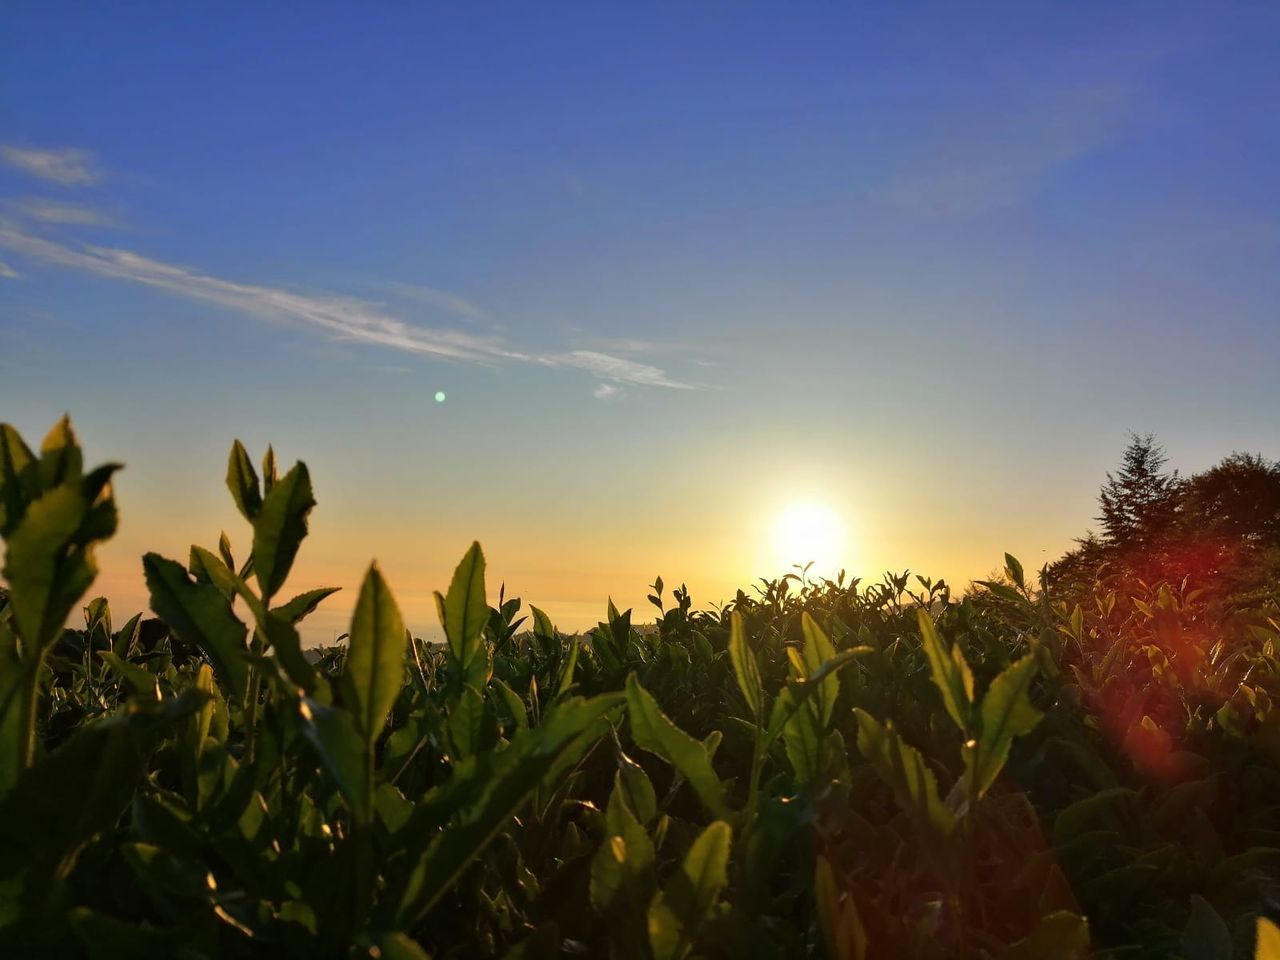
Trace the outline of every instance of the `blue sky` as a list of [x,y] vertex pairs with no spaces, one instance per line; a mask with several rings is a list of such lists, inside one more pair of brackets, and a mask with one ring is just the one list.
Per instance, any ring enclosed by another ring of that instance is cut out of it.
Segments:
[[1280,452],[1274,341],[1280,297],[1280,7],[1263,4],[761,4],[223,5],[204,8],[11,3],[0,36],[0,416],[35,436],[69,409],[93,457],[124,459],[122,536],[104,555],[102,590],[141,604],[137,554],[238,531],[220,480],[231,437],[311,464],[321,505],[297,580],[355,583],[368,558],[379,555],[414,624],[430,628],[429,597],[473,536],[486,544],[495,576],[574,627],[614,597],[636,603],[654,574],[686,580],[706,603],[781,563],[767,548],[771,520],[793,500],[824,502],[848,527],[848,566],[868,575],[908,566],[961,580],[986,574],[1009,548],[1033,565],[1057,554],[1090,523],[1097,486],[1132,430],[1154,430],[1183,469],[1200,469],[1234,449]]

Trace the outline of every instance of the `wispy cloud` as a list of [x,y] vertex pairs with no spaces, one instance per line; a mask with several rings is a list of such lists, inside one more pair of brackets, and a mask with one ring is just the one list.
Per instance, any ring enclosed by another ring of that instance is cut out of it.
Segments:
[[600,383],[593,391],[593,396],[601,400],[608,400],[613,399],[620,395],[623,391],[621,387],[613,383]]
[[444,290],[419,284],[401,283],[389,283],[386,288],[403,297],[468,320],[485,321],[490,319],[488,312],[458,295]]
[[526,359],[523,355],[506,349],[493,340],[456,331],[417,327],[380,311],[377,306],[354,298],[303,294],[272,287],[224,280],[183,267],[151,259],[126,250],[100,247],[73,248],[9,227],[0,227],[0,247],[43,261],[99,275],[138,283],[256,316],[304,323],[324,330],[341,339],[371,343],[410,352],[468,360]]
[[231,281],[120,249],[91,246],[75,247],[36,236],[19,227],[0,221],[0,247],[28,258],[87,273],[153,287],[189,299],[207,302],[244,314],[306,325],[342,340],[373,344],[401,351],[479,363],[530,362],[585,371],[608,384],[696,390],[692,385],[673,379],[660,368],[600,352],[580,350],[554,354],[527,353],[506,346],[501,340],[461,331],[419,326],[389,314],[383,306],[351,297],[302,293],[279,288]]
[[0,261],[0,278],[9,279],[16,279],[20,277],[19,273],[2,261]]
[[576,350],[565,353],[537,358],[547,365],[577,368],[588,372],[600,379],[620,384],[681,389],[695,389],[693,385],[672,379],[661,368],[595,351]]
[[77,148],[45,149],[0,144],[0,161],[37,178],[68,186],[90,185],[102,179],[91,152]]
[[1100,86],[1044,98],[1039,102],[1001,111],[987,104],[962,135],[943,136],[932,145],[929,157],[914,168],[894,177],[879,193],[882,199],[906,212],[919,215],[966,217],[1020,205],[1054,172],[1074,160],[1100,149],[1115,131],[1129,101],[1129,90],[1119,86]]
[[69,203],[38,197],[28,197],[10,201],[9,205],[24,216],[43,223],[69,225],[98,226],[118,226],[118,220],[94,208],[85,205]]

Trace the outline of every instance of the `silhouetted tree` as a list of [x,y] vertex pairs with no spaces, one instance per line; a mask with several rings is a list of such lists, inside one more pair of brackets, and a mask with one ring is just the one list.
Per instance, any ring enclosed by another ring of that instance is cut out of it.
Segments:
[[1109,547],[1121,550],[1148,547],[1170,527],[1177,513],[1178,497],[1182,484],[1176,471],[1169,473],[1164,470],[1166,459],[1163,449],[1157,445],[1152,434],[1131,434],[1130,442],[1124,452],[1121,467],[1115,475],[1108,473],[1099,496],[1101,515],[1096,518],[1103,526],[1102,540]]
[[1180,497],[1178,524],[1185,535],[1205,535],[1228,539],[1249,546],[1280,546],[1280,463],[1271,462],[1256,454],[1233,453],[1214,467],[1189,479]]

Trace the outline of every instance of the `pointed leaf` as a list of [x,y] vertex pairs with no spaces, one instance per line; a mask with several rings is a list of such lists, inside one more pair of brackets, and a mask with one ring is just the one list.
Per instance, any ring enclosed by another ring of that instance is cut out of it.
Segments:
[[734,611],[731,618],[731,626],[728,650],[738,686],[753,716],[760,719],[763,708],[763,690],[757,662],[754,653],[747,644],[741,612]]
[[805,669],[801,675],[816,686],[812,694],[812,702],[817,714],[818,725],[823,731],[828,726],[839,692],[839,680],[837,674],[833,672],[827,674],[820,680],[809,679],[816,676],[823,665],[837,656],[834,648],[827,636],[810,614],[806,611],[802,614],[801,623],[805,642],[801,657]]
[[[451,826],[434,834],[417,859],[398,900],[396,926],[414,927],[526,801],[543,780],[565,760],[575,760],[604,733],[598,721],[623,701],[619,694],[605,694],[589,700],[573,697],[549,709],[538,727],[518,733],[506,748],[479,756],[455,772],[454,776],[440,791],[435,804],[431,793],[420,803],[416,815],[435,818],[441,805],[454,814]],[[452,798],[474,792],[474,798],[460,810]],[[405,831],[414,832],[412,823]]]
[[305,464],[297,463],[284,477],[275,483],[263,500],[260,511],[254,521],[253,553],[254,569],[264,603],[268,602],[286,580],[302,540],[307,535],[307,518],[315,503],[308,471]]
[[[376,740],[404,682],[407,635],[399,609],[378,567],[375,563],[370,567],[362,585],[352,622],[344,679],[353,698],[352,711],[356,714],[359,728],[369,743]],[[277,492],[289,483],[287,477],[275,486]]]
[[628,675],[626,686],[629,719],[633,739],[638,746],[663,758],[683,774],[708,810],[717,817],[729,816],[722,784],[715,773],[705,747],[673,724],[661,710],[655,700],[640,684],[634,673]]
[[0,424],[0,536],[7,538],[16,529],[24,514],[27,502],[36,493],[35,460],[34,455],[15,428],[8,424]]
[[244,696],[248,673],[245,644],[246,628],[232,613],[230,605],[214,585],[193,582],[180,564],[149,552],[142,560],[153,611],[182,639],[200,649],[211,662],[219,678],[231,695],[238,699]]
[[955,825],[954,814],[940,801],[936,779],[921,753],[901,739],[891,724],[882,725],[862,709],[854,708],[858,724],[858,748],[884,783],[890,787],[900,807],[915,817],[917,821],[944,836],[950,833]]
[[971,671],[961,654],[949,652],[938,634],[932,619],[927,610],[919,609],[917,616],[924,651],[929,662],[933,680],[942,697],[944,707],[962,732],[969,733],[971,707],[973,695],[973,679]]
[[691,951],[700,926],[708,916],[726,882],[732,832],[728,823],[718,820],[709,825],[694,842],[686,856],[679,871],[671,878],[654,900],[649,911],[650,946],[655,960],[682,960]]
[[372,815],[371,802],[373,793],[369,779],[372,771],[367,761],[369,746],[358,726],[355,716],[349,710],[326,707],[310,699],[299,701],[300,716],[303,722],[303,732],[312,745],[324,766],[351,808],[353,815],[359,823],[367,823]]
[[[33,651],[50,643],[61,633],[64,623],[96,577],[97,568],[91,539],[85,536],[84,529],[91,517],[91,508],[78,484],[55,487],[29,504],[19,526],[8,538],[3,574],[11,590],[9,602],[18,634]],[[109,536],[110,531],[94,531]]]
[[321,602],[342,589],[338,587],[327,587],[307,591],[276,607],[270,612],[288,622],[295,625],[313,612]]
[[457,665],[462,682],[481,688],[487,684],[489,677],[488,655],[483,643],[483,632],[489,613],[484,586],[485,560],[479,543],[474,541],[454,573],[447,595],[436,594],[438,609],[448,644],[451,658]]
[[1031,705],[1029,691],[1037,669],[1035,654],[1028,654],[1005,669],[992,682],[981,704],[981,734],[966,748],[966,768],[976,797],[981,797],[994,781],[1006,762],[1014,737],[1027,733],[1036,726],[1043,715]]
[[240,513],[251,523],[256,519],[263,505],[258,476],[244,446],[239,440],[235,440],[229,456],[228,469],[226,479],[227,486]]

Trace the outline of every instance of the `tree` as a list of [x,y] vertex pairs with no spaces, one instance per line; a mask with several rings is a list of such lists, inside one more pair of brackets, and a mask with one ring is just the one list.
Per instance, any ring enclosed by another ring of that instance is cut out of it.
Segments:
[[1232,540],[1247,546],[1280,546],[1280,463],[1271,462],[1259,455],[1233,453],[1211,469],[1193,476],[1186,482],[1179,512],[1179,524],[1187,534],[1211,535]]
[[1178,498],[1182,485],[1176,470],[1169,474],[1164,469],[1167,458],[1152,434],[1139,435],[1131,432],[1130,442],[1123,454],[1122,464],[1116,475],[1109,473],[1099,495],[1101,514],[1097,519],[1103,526],[1103,541],[1109,547],[1121,550],[1148,547],[1170,526],[1176,515]]

